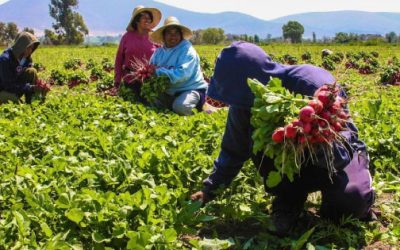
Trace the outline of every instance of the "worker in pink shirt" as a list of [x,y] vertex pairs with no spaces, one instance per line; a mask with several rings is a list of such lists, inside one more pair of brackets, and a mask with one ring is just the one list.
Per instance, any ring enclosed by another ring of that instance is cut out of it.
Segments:
[[[120,42],[115,61],[115,75],[114,80],[116,89],[118,89],[125,76],[132,71],[132,62],[148,62],[153,53],[160,46],[149,40],[149,32],[151,32],[153,28],[157,26],[161,19],[161,11],[155,8],[146,8],[140,5],[135,8],[129,23],[126,29],[127,31],[122,37]],[[138,93],[140,92],[140,84],[134,84],[134,91]]]

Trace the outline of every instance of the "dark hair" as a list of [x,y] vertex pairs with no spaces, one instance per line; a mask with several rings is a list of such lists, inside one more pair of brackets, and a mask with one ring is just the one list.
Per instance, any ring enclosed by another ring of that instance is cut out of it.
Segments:
[[164,39],[166,31],[167,30],[173,28],[177,29],[181,37],[182,40],[183,38],[183,33],[181,27],[175,25],[171,25],[173,26],[170,26],[166,28],[162,31],[162,36]]
[[140,19],[144,13],[148,14],[150,16],[152,23],[153,21],[153,16],[151,12],[149,11],[144,11],[136,15],[131,24],[132,27],[136,32],[137,28],[137,24],[140,20]]

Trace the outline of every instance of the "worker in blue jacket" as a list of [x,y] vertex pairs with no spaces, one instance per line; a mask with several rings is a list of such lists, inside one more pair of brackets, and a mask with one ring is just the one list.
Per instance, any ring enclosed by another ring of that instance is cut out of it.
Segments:
[[[192,200],[200,200],[205,203],[214,198],[217,190],[228,186],[241,169],[244,163],[251,158],[255,166],[259,166],[258,171],[265,180],[270,172],[275,169],[273,160],[263,155],[263,151],[253,155],[252,147],[253,143],[251,136],[253,129],[250,122],[254,96],[246,82],[248,78],[256,79],[266,85],[272,76],[281,79],[283,86],[293,93],[312,96],[316,90],[325,84],[335,83],[335,79],[327,70],[311,65],[299,65],[287,66],[276,63],[259,47],[253,44],[245,42],[234,42],[231,46],[224,48],[217,59],[213,76],[207,94],[212,98],[228,104],[229,108],[227,122],[219,155],[214,162],[214,170],[203,182],[205,188],[191,195]],[[275,233],[279,235],[285,235],[293,228],[304,209],[304,204],[309,193],[317,191],[322,192],[321,216],[335,220],[343,216],[351,215],[356,218],[367,219],[373,215],[371,209],[374,199],[371,176],[369,170],[369,159],[365,144],[358,138],[357,129],[352,122],[347,122],[347,131],[341,132],[348,142],[340,145],[334,144],[334,166],[337,173],[330,178],[327,167],[323,156],[314,162],[301,167],[300,174],[291,182],[286,177],[275,187],[271,188],[266,186],[266,191],[275,196],[272,206],[272,213],[271,217]]]
[[32,66],[32,60],[31,56],[40,44],[37,38],[29,32],[20,32],[17,36],[13,45],[4,51],[0,56],[0,103],[15,102],[20,102],[22,96],[25,96],[25,102],[30,103],[33,93],[41,90],[36,86],[37,72]]
[[192,31],[188,28],[180,23],[176,17],[171,16],[166,19],[163,26],[158,29],[150,35],[151,39],[155,42],[164,44],[163,46],[157,49],[150,59],[150,63],[157,66],[156,73],[157,76],[165,75],[170,79],[170,84],[163,99],[164,105],[181,115],[192,115],[194,107],[201,111],[205,100],[205,93],[208,85],[203,76],[200,66],[200,58],[189,40],[192,35]]

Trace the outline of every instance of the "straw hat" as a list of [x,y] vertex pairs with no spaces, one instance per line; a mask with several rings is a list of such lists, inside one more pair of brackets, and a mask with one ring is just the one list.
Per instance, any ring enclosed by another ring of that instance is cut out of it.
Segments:
[[126,29],[128,31],[134,31],[132,24],[135,17],[139,14],[146,11],[152,13],[153,19],[153,20],[150,27],[152,29],[158,25],[161,19],[162,14],[161,14],[160,10],[159,10],[155,8],[145,8],[144,6],[140,5],[134,9],[134,10],[131,18]]
[[187,40],[191,38],[193,34],[191,30],[185,26],[180,24],[179,20],[175,17],[174,16],[170,16],[164,21],[164,25],[163,26],[159,28],[151,34],[150,33],[150,38],[153,42],[160,43],[164,43],[163,38],[163,31],[168,27],[172,26],[176,26],[180,28],[182,32],[183,38]]

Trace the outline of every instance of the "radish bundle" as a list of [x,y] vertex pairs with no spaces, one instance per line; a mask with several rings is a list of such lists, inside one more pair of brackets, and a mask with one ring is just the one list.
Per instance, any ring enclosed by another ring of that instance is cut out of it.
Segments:
[[140,95],[147,100],[150,104],[154,104],[160,96],[165,93],[170,83],[170,81],[168,77],[164,75],[160,76],[156,76],[155,72],[156,68],[156,65],[145,63],[137,60],[132,62],[131,66],[132,66],[133,71],[124,77],[124,82],[129,85],[132,84],[142,84]]
[[51,85],[50,84],[45,82],[44,80],[38,79],[35,84],[36,86],[40,91],[36,92],[33,96],[33,99],[39,100],[42,102],[44,102],[47,94],[50,90],[51,89]]
[[44,80],[39,79],[37,80],[36,81],[36,86],[41,90],[43,90],[40,92],[48,93],[46,92],[50,91],[51,87],[52,86],[44,81]]
[[293,181],[294,175],[299,173],[301,166],[307,162],[314,163],[317,159],[316,154],[322,152],[327,169],[330,175],[335,173],[333,162],[334,158],[333,149],[335,143],[344,144],[345,138],[339,133],[345,130],[346,124],[350,117],[345,109],[346,100],[339,96],[339,89],[336,84],[328,85],[324,85],[315,92],[314,96],[310,99],[305,99],[300,94],[294,95],[284,88],[283,89],[280,79],[271,79],[271,81],[265,86],[256,80],[249,80],[248,83],[255,97],[252,113],[251,123],[254,128],[252,137],[254,142],[253,149],[254,154],[261,151],[269,158],[274,159],[274,163],[277,171],[272,171],[268,177],[267,181],[267,185],[271,187],[276,186],[281,180],[281,175],[286,175],[289,180]]

